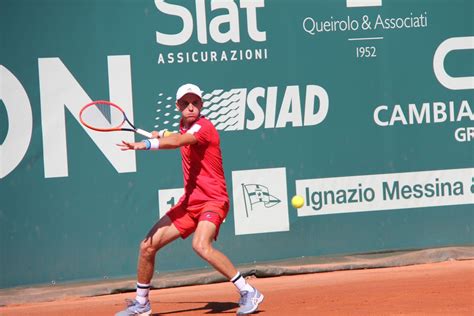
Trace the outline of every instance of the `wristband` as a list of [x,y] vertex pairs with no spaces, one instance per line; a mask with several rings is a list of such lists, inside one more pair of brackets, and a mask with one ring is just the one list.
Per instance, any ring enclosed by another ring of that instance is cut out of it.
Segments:
[[154,150],[158,150],[159,148],[159,143],[160,143],[159,139],[153,138],[152,139],[148,139],[148,140],[150,143],[150,148],[148,149]]
[[150,140],[146,139],[144,139],[143,142],[145,143],[146,147],[145,149],[148,150],[150,150],[151,146],[151,144]]

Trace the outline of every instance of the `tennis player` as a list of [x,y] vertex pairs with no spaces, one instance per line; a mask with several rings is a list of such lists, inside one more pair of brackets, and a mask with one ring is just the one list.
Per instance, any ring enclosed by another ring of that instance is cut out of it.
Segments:
[[140,245],[137,273],[136,299],[128,301],[128,307],[123,311],[119,312],[115,316],[138,315],[148,315],[152,312],[149,300],[150,283],[153,275],[156,254],[159,250],[179,237],[186,238],[194,232],[192,245],[195,252],[234,284],[240,294],[238,315],[249,314],[257,310],[264,297],[259,291],[246,282],[240,273],[226,256],[211,245],[217,238],[221,224],[227,215],[229,208],[229,201],[223,169],[219,135],[212,123],[200,114],[203,105],[202,92],[195,84],[185,84],[177,90],[176,105],[181,113],[180,131],[166,136],[164,132],[152,132],[153,138],[139,142],[129,143],[124,141],[118,145],[122,150],[159,150],[180,148],[182,159],[182,167],[184,178],[184,194],[175,206],[170,209],[152,228]]

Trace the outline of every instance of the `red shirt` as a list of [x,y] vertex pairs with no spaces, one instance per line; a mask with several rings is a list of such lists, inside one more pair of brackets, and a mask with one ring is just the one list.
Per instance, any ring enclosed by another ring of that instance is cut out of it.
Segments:
[[184,146],[180,147],[182,158],[182,166],[183,172],[185,193],[180,199],[179,203],[185,203],[188,205],[199,204],[212,201],[229,202],[222,162],[222,156],[220,148],[220,140],[219,135],[213,124],[202,116],[187,129],[185,129],[182,120],[180,124],[180,134],[192,133],[197,140],[196,144]]

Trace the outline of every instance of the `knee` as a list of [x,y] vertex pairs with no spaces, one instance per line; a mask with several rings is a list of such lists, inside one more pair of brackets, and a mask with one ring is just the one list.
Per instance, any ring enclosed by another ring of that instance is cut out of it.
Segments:
[[193,249],[199,256],[203,258],[207,258],[212,250],[212,246],[209,243],[201,241],[195,240],[193,240],[193,244],[192,245]]
[[157,254],[155,253],[159,250],[155,247],[153,247],[152,243],[147,238],[140,243],[140,256],[145,257],[153,257]]

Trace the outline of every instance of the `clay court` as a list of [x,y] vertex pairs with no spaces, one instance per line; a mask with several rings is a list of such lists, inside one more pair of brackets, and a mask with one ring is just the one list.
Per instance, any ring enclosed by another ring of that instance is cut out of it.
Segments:
[[[261,305],[257,314],[264,315],[412,315],[474,315],[474,260],[450,260],[444,262],[378,269],[351,270],[264,278],[255,278],[251,280],[265,295],[265,300]],[[206,285],[192,286],[153,290],[150,297],[153,308],[153,315],[187,315],[234,314],[237,309],[237,294],[232,286],[226,282]],[[134,292],[121,294],[79,298],[71,297],[55,301],[6,306],[0,308],[0,316],[14,315],[111,315],[122,309],[125,298],[133,298]]]

